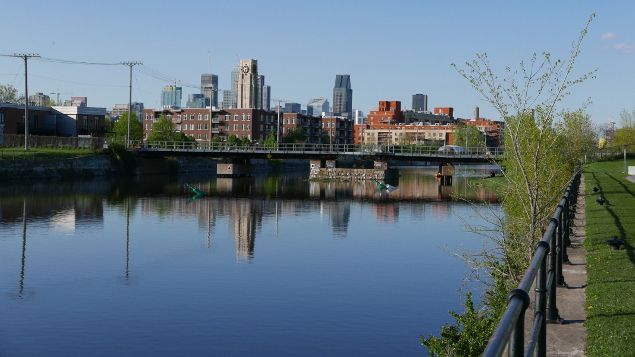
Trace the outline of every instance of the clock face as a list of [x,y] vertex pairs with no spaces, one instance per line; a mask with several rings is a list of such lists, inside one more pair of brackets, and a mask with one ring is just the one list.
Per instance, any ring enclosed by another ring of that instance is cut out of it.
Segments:
[[242,72],[246,74],[249,73],[249,66],[245,65],[244,67],[243,65]]

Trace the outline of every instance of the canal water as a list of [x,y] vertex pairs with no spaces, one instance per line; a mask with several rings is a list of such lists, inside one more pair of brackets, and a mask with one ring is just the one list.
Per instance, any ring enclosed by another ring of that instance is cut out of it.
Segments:
[[[440,326],[450,321],[448,310],[460,310],[465,289],[478,290],[479,285],[465,281],[470,270],[455,253],[481,249],[487,243],[477,235],[466,232],[466,225],[483,223],[478,215],[496,208],[496,193],[472,186],[469,174],[457,177],[451,187],[440,187],[428,170],[403,169],[396,183],[398,189],[390,193],[379,192],[373,183],[339,183],[309,182],[304,173],[270,174],[247,178],[181,177],[177,179],[147,178],[126,182],[101,180],[2,184],[0,191],[0,356],[184,356],[193,355],[226,356],[412,356],[425,354],[418,336],[438,333]],[[196,199],[184,186],[187,182],[199,187],[210,195]],[[479,203],[469,205],[465,198]]]

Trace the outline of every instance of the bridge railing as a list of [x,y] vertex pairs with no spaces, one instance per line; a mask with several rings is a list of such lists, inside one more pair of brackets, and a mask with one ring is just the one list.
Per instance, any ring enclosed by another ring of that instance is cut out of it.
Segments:
[[[562,269],[563,262],[568,261],[566,249],[570,242],[570,225],[573,219],[574,213],[572,206],[576,203],[580,179],[579,171],[571,178],[563,196],[552,217],[542,238],[538,243],[529,266],[517,288],[511,291],[508,296],[508,305],[495,331],[489,341],[483,355],[489,357],[502,355],[507,346],[510,356],[546,356],[546,334],[547,322],[559,322],[560,318],[557,307],[557,297],[556,293],[557,285],[565,285]],[[529,292],[535,279],[534,317],[531,329],[525,346],[525,313],[531,302]]]
[[200,141],[196,142],[170,141],[132,141],[129,148],[136,149],[163,151],[190,151],[213,152],[247,152],[304,153],[318,153],[337,154],[341,153],[362,154],[368,154],[428,156],[455,158],[485,157],[498,158],[502,156],[504,152],[503,148],[497,147],[481,147],[454,149],[442,148],[420,145],[365,145],[343,144],[300,143],[258,144],[242,144],[223,142]]

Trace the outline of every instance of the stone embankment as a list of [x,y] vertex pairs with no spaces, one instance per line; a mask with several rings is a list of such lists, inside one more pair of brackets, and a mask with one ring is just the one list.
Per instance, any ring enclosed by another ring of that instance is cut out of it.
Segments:
[[366,169],[344,168],[311,168],[310,180],[322,180],[345,181],[353,181],[370,180],[374,179],[377,180],[385,180],[388,170],[382,169]]
[[0,161],[0,180],[18,180],[32,178],[44,179],[49,178],[83,177],[106,176],[116,173],[116,168],[113,164],[110,156],[106,155],[95,155],[91,156],[59,159],[29,160],[4,160]]

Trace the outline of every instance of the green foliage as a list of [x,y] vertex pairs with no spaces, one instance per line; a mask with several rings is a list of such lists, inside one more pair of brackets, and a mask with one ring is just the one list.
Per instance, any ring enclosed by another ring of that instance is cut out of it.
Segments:
[[[113,133],[114,137],[121,139],[125,139],[127,137],[128,127],[128,113],[124,113],[124,114],[120,116],[118,120],[113,127]],[[135,113],[132,113],[132,119],[130,122],[130,140],[141,140],[143,136],[143,128],[141,123],[137,119]]]
[[[489,287],[484,304],[483,313],[477,313],[468,298],[465,315],[452,314],[456,321],[455,326],[444,326],[438,339],[427,339],[436,353],[446,355],[477,355],[482,352],[486,342],[480,332],[487,330],[487,337],[491,334],[490,323],[496,323],[506,304],[504,293],[519,283],[531,259],[534,249],[574,170],[574,163],[579,160],[579,155],[586,150],[587,140],[577,142],[571,150],[565,148],[571,140],[579,140],[575,133],[587,132],[588,117],[580,111],[571,113],[559,113],[558,106],[574,86],[594,77],[595,70],[576,76],[574,69],[582,44],[594,15],[592,15],[572,48],[568,61],[554,60],[548,52],[540,56],[534,54],[528,62],[522,61],[516,70],[507,66],[500,77],[492,68],[486,54],[477,54],[475,59],[466,63],[464,68],[453,65],[457,70],[490,105],[496,109],[505,123],[504,141],[505,145],[504,174],[506,182],[503,203],[504,217],[499,217],[493,221],[500,222],[497,235],[489,235],[493,243],[492,248],[473,254],[470,258],[477,268],[484,269],[492,279],[493,285]],[[491,227],[485,227],[486,232],[491,232]]]
[[276,147],[276,137],[274,133],[269,133],[263,143],[263,146],[268,149],[271,149]]
[[590,116],[581,109],[573,112],[565,112],[561,113],[562,122],[558,125],[558,131],[561,138],[560,146],[562,147],[564,159],[567,160],[570,166],[574,167],[584,161],[585,158],[591,158],[596,151],[598,139],[593,127]]
[[464,305],[466,311],[461,314],[451,311],[450,312],[451,317],[455,320],[454,324],[446,324],[441,329],[440,337],[431,336],[426,338],[421,337],[421,343],[428,348],[429,356],[475,356],[480,355],[485,348],[490,337],[496,327],[498,316],[495,312],[489,309],[479,310],[475,307],[471,293],[467,293]]
[[241,141],[236,135],[232,134],[227,137],[227,144],[231,145],[236,146],[240,145]]
[[282,138],[282,142],[287,143],[302,143],[306,142],[307,138],[305,134],[304,129],[300,127],[296,128],[293,128],[289,129],[288,133]]
[[162,141],[179,142],[190,142],[194,141],[193,139],[181,132],[177,132],[174,128],[172,121],[163,114],[161,114],[159,118],[153,123],[152,130],[148,138],[148,142],[158,142]]
[[213,142],[211,143],[220,143],[222,142],[222,138],[219,136],[217,135],[213,137],[211,141]]
[[[586,299],[587,356],[633,356],[633,344],[635,340],[635,292],[635,255],[633,249],[635,245],[635,184],[626,180],[623,173],[624,165],[623,160],[593,163],[585,167],[584,174],[586,196],[585,201],[585,243],[587,276]],[[605,241],[614,235],[626,242],[625,247],[619,250],[611,250]],[[597,204],[596,199],[602,195],[609,203],[604,205]],[[635,160],[629,160],[626,165],[635,165]],[[601,191],[594,193],[592,187],[598,187]]]
[[24,102],[24,96],[18,96],[17,89],[11,85],[0,85],[0,103],[23,104]]
[[452,134],[452,144],[469,148],[485,147],[485,140],[484,136],[476,127],[469,125],[464,125],[454,130]]

